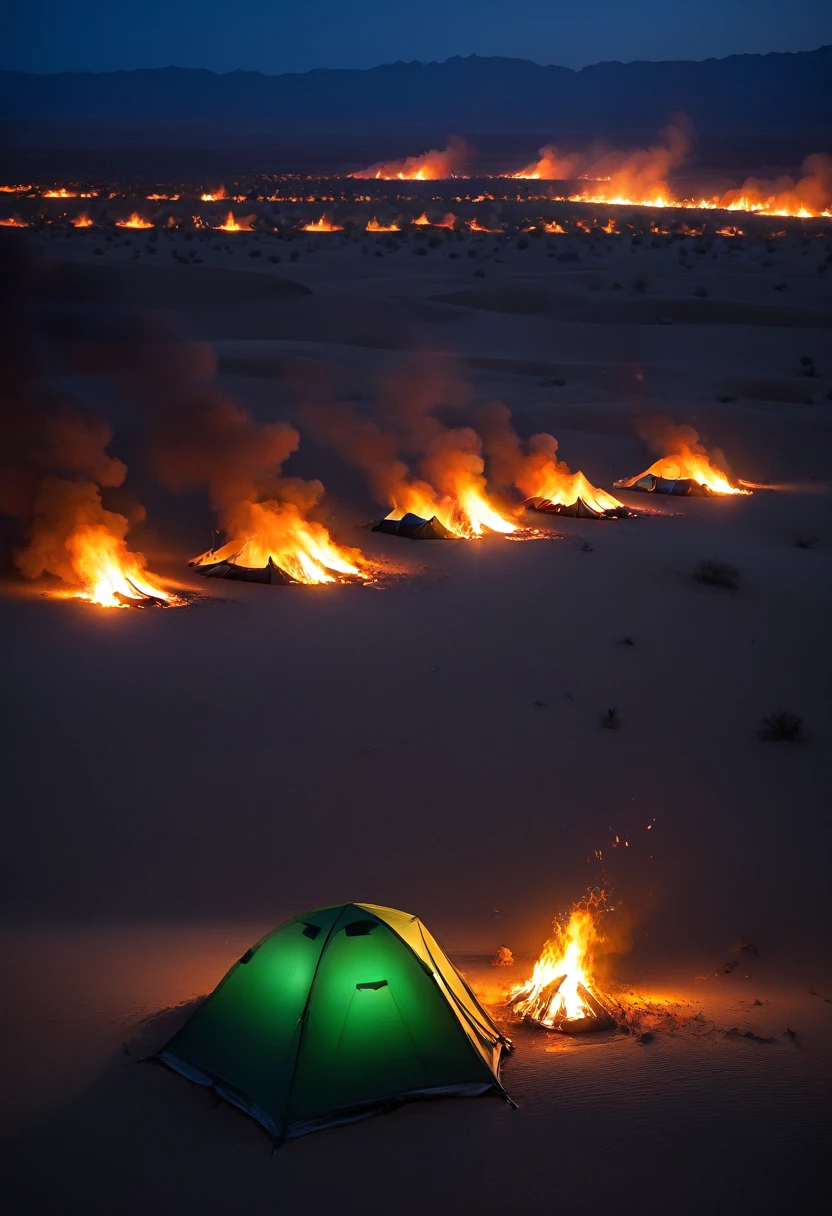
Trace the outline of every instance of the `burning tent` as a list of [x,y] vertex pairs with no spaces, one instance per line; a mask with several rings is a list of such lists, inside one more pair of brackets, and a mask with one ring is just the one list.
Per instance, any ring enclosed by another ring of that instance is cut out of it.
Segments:
[[692,446],[682,444],[679,451],[670,456],[660,458],[643,473],[635,477],[615,482],[615,488],[667,495],[684,496],[750,495],[752,490],[731,483],[725,474],[713,465],[701,445],[697,443]]
[[183,1027],[158,1054],[158,1060],[196,1084],[210,1087],[262,1124],[277,1144],[320,1129],[364,1118],[419,1097],[495,1093],[510,1102],[499,1077],[501,1056],[512,1047],[417,917],[373,904],[350,903],[310,911],[274,929],[245,953]]
[[453,533],[434,515],[427,519],[408,511],[397,518],[389,516],[374,524],[372,530],[378,532],[399,536],[415,540],[446,539],[453,539]]

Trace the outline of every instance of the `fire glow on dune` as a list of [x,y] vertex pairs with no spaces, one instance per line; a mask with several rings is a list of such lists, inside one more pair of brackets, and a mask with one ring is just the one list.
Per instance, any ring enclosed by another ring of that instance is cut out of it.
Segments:
[[82,590],[72,593],[72,598],[79,598],[102,607],[117,608],[146,605],[150,603],[169,606],[180,606],[183,601],[152,582],[140,555],[130,554],[123,540],[102,526],[89,525],[77,527],[68,537],[66,545],[73,568]]
[[465,143],[456,137],[451,137],[445,150],[431,149],[422,154],[388,162],[379,162],[349,176],[358,179],[405,180],[417,181],[438,180],[459,176],[458,170],[464,161],[467,151]]
[[698,453],[686,444],[682,443],[677,451],[670,455],[661,457],[640,475],[615,483],[622,488],[632,486],[642,478],[651,475],[668,481],[691,480],[706,488],[710,493],[720,495],[749,495],[753,492],[749,489],[733,485],[721,471],[713,466],[705,452]]
[[153,227],[152,222],[144,219],[138,212],[133,212],[128,219],[115,222],[117,227],[129,229],[149,229]]
[[336,225],[327,215],[322,215],[318,221],[310,221],[302,226],[301,231],[313,233],[327,233],[343,231],[342,226]]
[[246,504],[247,521],[253,529],[249,535],[237,535],[218,550],[209,551],[194,560],[191,565],[206,566],[225,561],[241,567],[258,569],[266,567],[270,561],[297,583],[319,584],[360,580],[368,581],[372,576],[373,568],[358,550],[337,545],[323,525],[306,519],[293,503],[267,502]]
[[547,1028],[569,1032],[599,1028],[611,1024],[610,1016],[597,996],[592,973],[593,953],[604,940],[599,926],[606,896],[603,891],[590,894],[586,900],[574,906],[566,925],[555,923],[553,936],[546,942],[529,979],[511,990],[508,1001],[514,1012]]

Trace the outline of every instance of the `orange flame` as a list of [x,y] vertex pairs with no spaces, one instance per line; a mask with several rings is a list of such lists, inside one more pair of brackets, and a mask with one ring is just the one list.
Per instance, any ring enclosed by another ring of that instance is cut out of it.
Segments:
[[157,193],[146,195],[147,201],[176,201],[180,198],[179,194],[170,195]]
[[427,520],[435,516],[453,536],[462,539],[478,539],[490,532],[509,534],[518,531],[518,526],[500,514],[488,499],[482,457],[473,452],[453,447],[439,448],[428,458],[432,476],[439,484],[438,491],[425,481],[405,482],[398,486],[393,495],[393,508],[386,518],[396,521],[409,512]]
[[115,225],[121,228],[138,229],[149,229],[153,227],[152,222],[144,219],[139,213],[134,211],[127,220],[118,220]]
[[22,228],[28,226],[28,223],[22,220],[18,216],[8,218],[0,219],[0,226]]
[[183,601],[152,582],[144,567],[144,560],[140,554],[131,554],[122,540],[102,525],[80,525],[69,535],[66,544],[73,569],[82,588],[73,596],[104,607],[120,608],[138,605],[148,599],[161,602],[170,606],[179,606]]
[[305,519],[296,504],[272,501],[260,503],[246,503],[243,508],[251,530],[248,534],[240,533],[218,550],[207,552],[194,560],[193,565],[209,565],[223,560],[244,567],[263,568],[268,565],[269,559],[295,581],[304,584],[320,584],[371,578],[373,567],[357,549],[337,546],[323,525]]
[[83,212],[72,220],[72,226],[79,228],[85,228],[93,226],[93,222],[86,212]]
[[302,226],[301,231],[308,232],[330,232],[343,231],[343,227],[336,224],[324,213],[318,221],[310,221]]
[[421,215],[411,222],[415,225],[424,226],[442,227],[452,229],[456,222],[456,218],[453,214],[449,212],[444,215],[441,220],[433,221],[428,217],[425,210]]
[[0,193],[26,193],[32,189],[31,185],[0,185]]
[[396,232],[400,231],[399,226],[393,223],[385,225],[380,224],[374,216],[366,226],[366,231],[378,233],[383,232]]
[[554,220],[543,224],[543,228],[546,233],[559,234],[565,234],[565,229],[556,221]]
[[728,495],[750,495],[752,490],[732,485],[721,471],[714,467],[705,453],[696,453],[687,443],[679,443],[679,450],[670,455],[660,458],[646,470],[636,477],[619,481],[615,485],[625,488],[631,486],[642,477],[651,475],[672,481],[683,479],[689,479],[707,487],[713,494]]
[[604,940],[599,925],[606,895],[602,891],[573,906],[568,922],[564,925],[555,922],[553,935],[545,944],[528,980],[511,990],[508,1000],[517,1013],[551,1029],[570,1029],[569,1024],[580,1023],[588,1019],[605,1020],[606,1012],[595,993],[592,972],[593,954]]
[[464,161],[467,151],[465,143],[456,137],[450,137],[447,148],[443,150],[431,149],[423,154],[387,162],[379,162],[355,173],[350,176],[357,179],[413,180],[417,181],[446,179],[459,175],[457,171]]
[[208,192],[201,194],[200,199],[203,202],[210,202],[221,201],[226,198],[226,194],[224,186],[220,186],[215,192]]
[[476,219],[475,219],[471,221],[470,220],[468,225],[470,230],[474,232],[491,233],[498,233],[502,231],[500,228],[491,228],[486,226],[480,225]]
[[[565,463],[549,461],[541,472],[541,479],[535,482],[537,488],[529,493],[529,497],[543,499],[555,505],[570,506],[581,500],[592,510],[599,513],[623,508],[624,504],[607,492],[592,485],[582,472],[571,473]],[[531,484],[529,479],[526,484]]]
[[240,224],[235,218],[232,211],[230,209],[223,224],[216,226],[217,231],[235,232],[244,231],[251,231],[250,224]]
[[71,192],[62,187],[59,189],[52,189],[44,192],[42,196],[44,198],[57,198],[66,199],[79,197],[78,192]]

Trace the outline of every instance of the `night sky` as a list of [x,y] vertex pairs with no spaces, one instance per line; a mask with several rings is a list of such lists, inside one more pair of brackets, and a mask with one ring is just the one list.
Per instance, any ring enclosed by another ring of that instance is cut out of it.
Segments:
[[505,55],[574,67],[609,59],[701,59],[740,53],[809,50],[832,41],[832,3],[820,0],[702,0],[686,6],[669,0],[595,0],[590,4],[557,4],[550,0],[529,0],[514,9],[503,0],[419,0],[407,5],[384,0],[319,0],[296,4],[275,0],[141,0],[129,4],[111,0],[6,0],[0,40],[0,68],[40,72],[72,70],[100,71],[174,65],[224,71],[242,68],[271,74],[323,67],[365,68],[400,59],[434,61],[457,55]]

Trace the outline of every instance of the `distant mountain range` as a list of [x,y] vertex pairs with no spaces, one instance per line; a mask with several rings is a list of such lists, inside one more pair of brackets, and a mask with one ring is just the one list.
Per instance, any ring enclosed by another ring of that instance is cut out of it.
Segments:
[[0,72],[0,122],[37,126],[91,124],[123,132],[153,129],[163,136],[175,128],[212,128],[226,137],[240,130],[265,133],[274,141],[297,136],[411,131],[461,134],[537,132],[548,138],[618,138],[657,130],[671,111],[684,111],[700,133],[765,134],[781,139],[797,132],[832,144],[832,45],[809,52],[739,55],[702,61],[599,63],[577,71],[518,59],[470,56],[439,63],[399,62],[366,70],[320,69],[301,74],[270,76],[247,71],[218,74],[205,70],[175,68],[45,75]]

